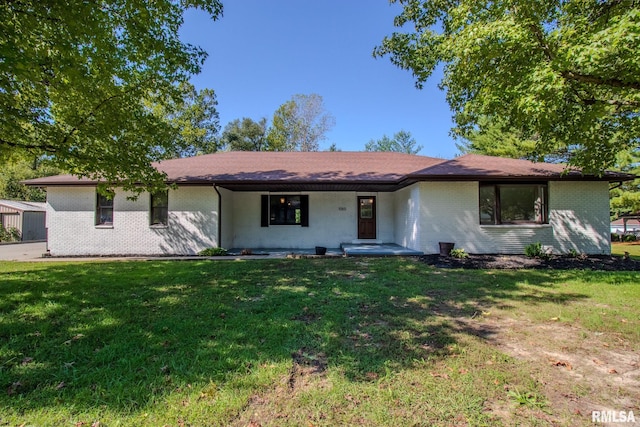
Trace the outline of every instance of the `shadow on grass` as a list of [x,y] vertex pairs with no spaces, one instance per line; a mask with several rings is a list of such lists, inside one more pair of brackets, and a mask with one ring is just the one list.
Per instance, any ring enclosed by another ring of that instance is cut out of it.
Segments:
[[[213,382],[222,387],[231,379],[247,375],[273,363],[287,363],[305,357],[324,360],[329,368],[337,369],[353,381],[369,381],[389,369],[398,370],[429,358],[443,358],[456,351],[457,334],[467,332],[451,318],[469,316],[487,306],[508,306],[513,299],[526,300],[528,304],[547,303],[567,304],[587,297],[581,294],[559,293],[553,287],[565,277],[574,277],[581,272],[517,271],[494,272],[437,270],[410,259],[336,259],[328,260],[266,260],[243,262],[140,262],[48,264],[9,264],[1,268],[0,288],[0,405],[26,410],[68,403],[77,408],[105,407],[128,412],[152,403],[182,387]],[[524,283],[535,291],[522,292]]]

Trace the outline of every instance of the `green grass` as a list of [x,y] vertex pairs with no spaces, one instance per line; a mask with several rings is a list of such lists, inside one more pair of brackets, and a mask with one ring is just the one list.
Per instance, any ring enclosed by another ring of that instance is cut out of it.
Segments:
[[[510,408],[512,416],[524,424],[546,405],[540,389],[526,365],[503,354],[456,322],[457,317],[471,318],[488,310],[541,321],[554,317],[589,330],[622,334],[637,348],[640,343],[640,290],[637,272],[490,271],[438,270],[408,258],[352,259],[327,259],[177,262],[0,263],[0,425],[107,425],[246,425],[246,409],[252,406],[261,425],[414,425],[446,424],[494,425],[502,421],[485,408],[490,403]],[[518,406],[528,403],[531,408],[524,416]]]
[[613,242],[612,245],[612,254],[621,256],[628,252],[631,257],[635,259],[640,260],[640,242]]

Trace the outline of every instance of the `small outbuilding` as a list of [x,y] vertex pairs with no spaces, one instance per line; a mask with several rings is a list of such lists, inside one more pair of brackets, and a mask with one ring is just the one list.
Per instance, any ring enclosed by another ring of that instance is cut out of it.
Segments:
[[640,234],[640,213],[631,214],[623,215],[619,218],[611,222],[611,233],[624,234],[632,233],[635,234]]
[[46,203],[5,200],[0,200],[0,224],[6,231],[15,228],[21,235],[20,241],[35,241],[46,240],[47,235],[46,228]]

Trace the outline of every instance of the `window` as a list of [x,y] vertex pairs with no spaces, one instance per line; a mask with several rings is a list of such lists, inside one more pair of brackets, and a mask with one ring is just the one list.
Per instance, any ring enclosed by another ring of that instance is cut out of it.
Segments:
[[300,196],[286,196],[271,196],[270,201],[270,225],[301,225],[301,207]]
[[165,190],[151,194],[150,211],[150,225],[168,225],[168,191]]
[[308,227],[308,195],[262,195],[262,219],[261,224],[264,228],[270,225],[296,225]]
[[109,193],[104,195],[97,192],[96,217],[96,225],[113,225],[113,205],[114,193]]
[[481,184],[479,189],[480,207],[480,224],[484,225],[497,224],[542,223],[548,223],[547,201],[547,185],[539,183],[531,184]]

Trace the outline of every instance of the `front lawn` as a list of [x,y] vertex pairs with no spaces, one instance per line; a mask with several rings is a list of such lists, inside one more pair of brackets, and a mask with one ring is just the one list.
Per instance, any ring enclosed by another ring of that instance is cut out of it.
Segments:
[[[535,341],[531,325],[573,331],[577,339],[602,339],[610,350],[640,349],[640,280],[637,272],[547,271],[475,271],[435,269],[411,258],[346,259],[52,263],[0,263],[0,425],[99,426],[310,425],[544,425],[549,424],[590,425],[591,415],[559,404],[548,388],[547,370],[565,369],[567,365],[541,366],[508,350],[501,331],[506,323],[512,340]],[[573,394],[604,399],[597,404],[615,405],[620,394],[599,397],[599,389],[588,390],[568,384]]]
[[640,260],[640,242],[612,242],[612,254],[622,256],[627,252],[628,252],[631,257]]

